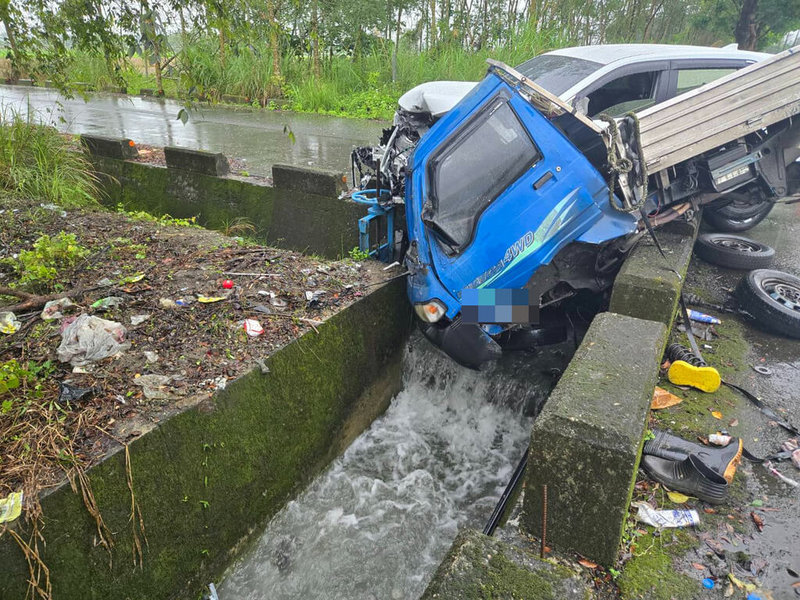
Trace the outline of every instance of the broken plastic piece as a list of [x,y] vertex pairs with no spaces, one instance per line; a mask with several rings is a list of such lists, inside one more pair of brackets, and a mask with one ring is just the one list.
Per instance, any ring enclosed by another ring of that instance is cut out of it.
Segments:
[[232,289],[234,286],[234,282],[231,280],[227,279],[222,282],[222,287],[225,289]]
[[102,309],[107,310],[121,307],[125,300],[121,297],[113,296],[102,298],[94,302],[90,307],[97,309]]
[[66,309],[76,305],[68,298],[62,298],[50,301],[45,304],[40,316],[42,320],[48,320],[59,319],[63,317],[63,313]]
[[147,361],[148,362],[153,363],[158,362],[159,358],[159,356],[157,352],[145,350],[143,353]]
[[140,324],[150,318],[150,314],[144,314],[140,315],[134,315],[130,317],[131,325],[135,326]]
[[59,396],[58,401],[62,403],[75,402],[94,392],[94,388],[80,388],[71,384],[70,382],[62,381],[59,385]]
[[175,302],[171,299],[167,298],[160,298],[159,301],[159,305],[163,308],[174,308],[177,306]]
[[227,298],[223,296],[217,297],[210,297],[199,295],[197,297],[198,302],[203,303],[213,303],[221,301]]
[[709,589],[713,589],[715,585],[715,583],[713,579],[709,578],[706,578],[702,580],[702,584],[704,588]]
[[58,358],[63,362],[69,362],[74,367],[83,367],[93,362],[120,354],[130,347],[130,343],[125,340],[127,330],[122,324],[92,316],[82,314],[64,328],[62,340],[57,352]]
[[9,335],[15,333],[21,328],[21,323],[17,319],[14,313],[6,311],[0,313],[0,332]]
[[127,276],[120,279],[119,282],[122,285],[132,283],[136,283],[145,278],[145,274],[140,272],[141,273],[136,273],[132,275]]
[[13,492],[4,498],[0,498],[0,523],[5,523],[10,522],[18,518],[21,513],[24,496],[22,491],[18,492]]
[[637,508],[636,518],[640,521],[658,528],[678,528],[696,525],[700,523],[699,515],[696,510],[657,510],[653,508],[645,502],[636,502],[631,505]]

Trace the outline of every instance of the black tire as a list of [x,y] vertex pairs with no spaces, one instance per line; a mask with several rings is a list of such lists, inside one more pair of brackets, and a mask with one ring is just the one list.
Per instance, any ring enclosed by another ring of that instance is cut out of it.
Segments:
[[697,256],[712,264],[733,269],[739,269],[750,270],[767,268],[771,265],[775,254],[774,249],[766,245],[744,237],[725,233],[707,233],[698,236],[694,249]]
[[767,216],[775,204],[765,200],[759,200],[744,192],[732,192],[724,197],[730,202],[723,204],[711,205],[703,208],[703,220],[715,231],[736,233],[746,231],[758,224]]
[[741,307],[752,315],[766,329],[780,335],[795,338],[800,338],[800,278],[783,272],[766,269],[751,271],[741,281],[736,289],[736,293]]

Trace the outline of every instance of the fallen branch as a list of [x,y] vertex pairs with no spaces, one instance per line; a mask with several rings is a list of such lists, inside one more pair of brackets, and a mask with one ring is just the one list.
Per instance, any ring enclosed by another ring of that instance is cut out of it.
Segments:
[[5,311],[16,312],[41,308],[49,301],[56,300],[67,297],[77,298],[88,292],[99,289],[101,287],[92,287],[88,288],[78,287],[62,292],[45,295],[38,295],[32,294],[11,288],[0,286],[0,295],[11,296],[22,299],[23,301],[15,305],[0,307],[0,310]]

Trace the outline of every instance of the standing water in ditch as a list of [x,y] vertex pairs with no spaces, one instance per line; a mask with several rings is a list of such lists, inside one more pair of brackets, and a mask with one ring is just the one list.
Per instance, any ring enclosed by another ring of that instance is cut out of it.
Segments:
[[481,529],[492,511],[527,444],[532,413],[553,386],[549,367],[563,367],[565,359],[549,352],[547,358],[519,354],[481,373],[461,368],[432,348],[422,337],[414,337],[404,359],[404,388],[393,400],[385,414],[371,425],[307,490],[274,517],[254,549],[229,569],[218,593],[221,600],[312,598],[339,599],[418,599],[459,530],[464,527]]

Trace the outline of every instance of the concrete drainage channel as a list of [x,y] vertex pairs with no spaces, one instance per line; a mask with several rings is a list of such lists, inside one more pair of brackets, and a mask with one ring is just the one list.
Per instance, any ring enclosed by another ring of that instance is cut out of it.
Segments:
[[[483,526],[529,438],[530,420],[553,385],[540,371],[564,367],[570,353],[546,355],[552,364],[518,355],[479,375],[454,366],[416,336],[406,345],[412,322],[401,279],[382,287],[270,357],[268,374],[253,371],[203,403],[188,408],[129,445],[139,501],[146,519],[148,546],[142,570],[132,564],[125,457],[117,451],[90,472],[98,504],[117,539],[117,555],[110,570],[106,550],[92,546],[94,523],[75,494],[64,484],[42,500],[48,537],[46,555],[56,598],[86,598],[89,579],[92,598],[195,598],[212,581],[220,582],[220,599],[274,597],[397,598],[466,598],[493,587],[521,598],[586,598],[590,592],[585,582],[519,548],[469,530]],[[608,567],[614,564],[634,483],[649,405],[668,328],[674,318],[682,280],[672,270],[685,274],[696,230],[684,227],[658,233],[670,265],[646,242],[636,248],[616,279],[609,312],[598,315],[533,427],[520,524],[523,530],[540,536],[542,523],[551,523],[547,543],[557,551],[575,551]],[[242,213],[251,216],[259,236],[275,245],[339,256],[357,244],[357,221],[363,209],[334,198],[341,183],[338,175],[278,169],[274,176],[278,189],[219,175],[219,157],[194,153],[176,168],[160,168],[126,161],[125,140],[95,143],[97,169],[107,174],[109,203],[180,216],[199,215],[202,223],[214,226]],[[19,549],[5,538],[0,544],[0,589],[5,597],[24,597],[27,567]],[[182,499],[207,496],[208,510]]]

